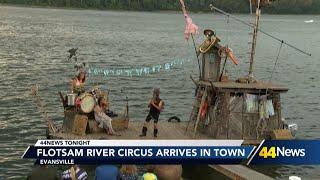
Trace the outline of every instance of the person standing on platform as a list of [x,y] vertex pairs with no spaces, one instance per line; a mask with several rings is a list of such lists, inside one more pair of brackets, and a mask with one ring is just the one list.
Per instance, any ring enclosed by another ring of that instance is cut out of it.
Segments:
[[157,123],[158,123],[160,113],[163,109],[164,107],[164,103],[160,97],[160,89],[158,88],[154,88],[153,93],[153,97],[149,102],[148,106],[150,109],[148,114],[146,118],[142,129],[142,134],[141,132],[140,137],[142,137],[146,136],[147,132],[148,123],[153,119],[154,121],[154,137],[157,137],[158,131]]

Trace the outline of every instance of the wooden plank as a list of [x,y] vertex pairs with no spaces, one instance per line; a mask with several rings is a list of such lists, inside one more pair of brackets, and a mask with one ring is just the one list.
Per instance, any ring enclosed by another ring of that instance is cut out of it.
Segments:
[[241,180],[257,180],[255,179],[262,180],[270,180],[274,179],[270,177],[258,172],[251,169],[245,166],[241,165],[207,165],[211,168],[212,168],[222,174],[232,179]]
[[269,90],[282,91],[286,91],[290,90],[286,87],[285,86],[271,83],[264,82],[250,83],[246,83],[230,82],[213,82],[211,83],[207,81],[200,81],[199,84],[202,85],[211,86],[212,84],[214,88],[225,89],[238,89],[257,90],[264,90],[268,89]]

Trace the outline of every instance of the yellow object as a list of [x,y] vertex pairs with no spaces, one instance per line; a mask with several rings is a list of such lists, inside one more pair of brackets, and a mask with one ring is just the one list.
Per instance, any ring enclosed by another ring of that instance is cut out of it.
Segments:
[[219,38],[215,37],[217,36],[212,36],[209,42],[209,40],[206,40],[200,45],[199,50],[201,53],[205,53],[209,51],[212,47],[213,46],[220,41]]
[[266,147],[264,147],[260,150],[259,155],[260,156],[264,158],[269,158],[267,157],[276,158],[277,154],[276,156],[276,151],[275,147],[270,147],[269,149]]
[[143,180],[157,180],[157,176],[155,174],[147,172],[148,173],[143,174],[142,179]]

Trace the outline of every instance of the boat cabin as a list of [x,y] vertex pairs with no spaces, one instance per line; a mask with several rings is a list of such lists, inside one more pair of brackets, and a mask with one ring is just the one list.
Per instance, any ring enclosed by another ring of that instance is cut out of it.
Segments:
[[270,139],[274,130],[284,129],[284,125],[281,114],[281,107],[280,94],[289,91],[285,86],[262,82],[250,83],[251,84],[232,81],[228,82],[216,82],[200,81],[199,84],[201,91],[207,90],[208,97],[205,101],[208,103],[207,116],[199,121],[198,128],[199,132],[205,133],[215,139],[242,139],[247,140],[266,139]]

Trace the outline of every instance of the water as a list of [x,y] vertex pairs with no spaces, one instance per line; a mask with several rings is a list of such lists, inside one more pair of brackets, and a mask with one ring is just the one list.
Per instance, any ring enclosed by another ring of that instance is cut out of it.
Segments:
[[[45,138],[45,124],[41,114],[37,112],[29,94],[31,84],[36,84],[40,85],[40,94],[46,101],[50,117],[57,122],[61,122],[63,117],[63,111],[57,92],[68,88],[68,81],[74,75],[73,64],[66,60],[68,48],[79,47],[79,56],[81,60],[95,66],[106,67],[150,66],[170,62],[175,59],[195,58],[192,43],[183,40],[184,21],[183,16],[179,13],[117,12],[112,11],[70,10],[13,7],[0,6],[0,102],[0,173],[3,178],[8,179],[24,178],[31,169],[32,161],[20,159],[27,146],[35,143],[36,140]],[[273,80],[288,85],[291,90],[282,97],[283,103],[283,115],[286,119],[299,125],[299,131],[297,135],[299,139],[319,139],[318,133],[320,109],[320,31],[320,16],[263,15],[261,25],[264,30],[287,41],[311,52],[313,56],[307,57],[285,46],[282,50]],[[170,71],[153,74],[141,77],[112,77],[106,79],[100,76],[88,77],[88,84],[100,84],[104,88],[110,89],[111,105],[113,109],[121,110],[125,102],[120,89],[125,88],[129,95],[130,115],[133,121],[143,121],[146,114],[148,100],[151,96],[152,87],[157,86],[161,87],[162,96],[166,105],[165,110],[161,116],[161,120],[165,120],[169,117],[175,115],[186,120],[192,105],[194,85],[189,78],[190,74],[197,78],[197,64],[195,60],[191,63],[185,64]],[[244,75],[248,65],[248,54],[249,28],[231,20],[227,25],[225,16],[206,14],[192,14],[192,19],[202,28],[214,28],[224,44],[228,43],[242,62],[238,68],[228,62],[227,69],[232,76]],[[255,67],[255,78],[267,80],[270,76],[280,43],[260,34]],[[258,168],[274,178],[284,179],[293,174],[309,179],[320,179],[319,166],[263,166]],[[238,15],[241,19],[246,20],[250,19],[250,15]],[[203,35],[198,35],[195,40],[200,43]],[[314,23],[303,23],[309,19],[314,19]],[[215,175],[209,175],[211,180]],[[202,174],[208,173],[204,169]]]

